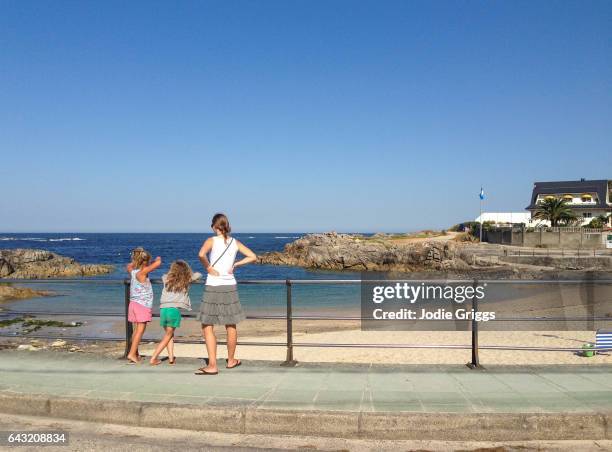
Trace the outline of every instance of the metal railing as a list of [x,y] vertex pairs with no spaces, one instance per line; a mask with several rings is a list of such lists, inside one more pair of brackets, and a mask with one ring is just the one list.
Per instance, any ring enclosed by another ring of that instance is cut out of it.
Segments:
[[513,246],[504,244],[502,254],[497,256],[537,257],[603,257],[612,258],[612,249],[590,248],[545,248],[527,247]]
[[[595,284],[612,284],[612,280],[607,279],[569,280],[486,280],[482,279],[458,280],[427,280],[405,279],[399,280],[379,279],[358,280],[352,279],[343,279],[283,280],[271,279],[267,280],[238,280],[238,285],[271,285],[286,286],[286,315],[247,315],[246,320],[286,320],[286,342],[237,341],[240,346],[279,346],[286,347],[286,360],[280,365],[293,366],[297,364],[294,355],[294,347],[313,348],[378,348],[401,349],[460,349],[471,350],[471,360],[467,365],[471,368],[480,368],[479,350],[551,351],[566,352],[581,352],[585,350],[581,347],[552,347],[501,345],[479,345],[479,322],[471,319],[471,343],[462,345],[452,344],[407,344],[385,343],[345,343],[293,342],[293,320],[361,321],[374,319],[354,316],[294,315],[292,289],[293,285],[355,285],[365,283],[377,283],[404,282],[414,284],[471,284],[475,287],[479,284],[529,284],[533,285],[552,284],[574,285]],[[0,337],[26,337],[34,339],[71,339],[81,341],[125,342],[124,359],[131,347],[132,325],[128,320],[128,310],[130,294],[130,279],[1,279],[0,284],[92,284],[111,285],[124,284],[124,313],[110,312],[36,311],[0,310],[0,315],[26,316],[39,315],[64,316],[82,315],[90,317],[124,317],[125,337],[71,337],[47,334],[32,334],[20,335],[0,333]],[[612,322],[612,317],[530,317],[496,318],[488,321],[550,322],[555,321],[574,321],[578,322],[593,321]],[[179,340],[174,343],[193,344],[205,344],[204,340]],[[478,301],[476,297],[471,297],[471,308],[478,313]],[[151,279],[152,284],[162,284],[162,279]],[[197,314],[182,314],[187,318],[195,318]],[[612,351],[612,347],[602,348],[597,351]],[[221,345],[226,345],[226,341],[217,341]],[[192,284],[204,284],[200,280]]]

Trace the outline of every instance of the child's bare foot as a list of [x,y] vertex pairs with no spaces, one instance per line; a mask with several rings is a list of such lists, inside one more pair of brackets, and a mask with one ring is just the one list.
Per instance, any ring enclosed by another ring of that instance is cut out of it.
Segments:
[[127,359],[132,362],[137,364],[140,363],[140,357],[136,355],[127,355]]
[[226,362],[227,363],[226,366],[227,369],[232,369],[241,365],[242,364],[240,360],[238,359],[227,359]]
[[176,362],[176,357],[171,357],[173,358],[169,358],[168,363],[170,365],[174,365]]
[[162,361],[156,358],[154,360],[153,357],[150,361],[150,365],[154,366],[158,365],[162,363]]

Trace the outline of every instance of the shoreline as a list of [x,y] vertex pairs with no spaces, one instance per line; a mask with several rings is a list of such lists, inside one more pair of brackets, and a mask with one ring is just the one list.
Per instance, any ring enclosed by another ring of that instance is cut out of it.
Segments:
[[[419,348],[376,348],[377,344],[443,345],[470,346],[471,331],[434,331],[399,331],[362,331],[360,320],[307,320],[293,319],[296,360],[307,362],[369,363],[376,364],[443,364],[462,365],[470,361],[470,348],[433,349]],[[525,291],[523,284],[517,288],[501,288],[498,294],[492,291],[490,301],[502,317],[581,316],[597,314],[610,317],[605,302],[610,299],[608,287],[584,294],[579,286],[565,287],[555,286]],[[582,278],[586,281],[610,278],[610,271],[566,270],[544,270],[519,272],[508,267],[486,266],[451,270],[430,269],[396,275],[408,280],[499,278],[506,280],[539,281],[546,279],[553,281]],[[519,331],[523,327],[514,323],[512,331],[489,331],[484,324],[480,334],[480,345],[539,347],[578,347],[595,341],[595,331],[567,331],[568,325],[550,325],[552,331]],[[313,290],[314,285],[297,285],[294,294],[294,315],[360,316],[359,284],[353,286],[354,293],[342,290]],[[283,344],[279,346],[239,346],[238,357],[250,360],[283,361],[286,355],[286,319],[252,319],[239,325],[239,341]],[[480,350],[482,364],[527,365],[554,364],[612,364],[612,357],[608,354],[586,359],[568,351]],[[66,329],[45,327],[38,332],[62,335],[67,342],[79,342],[78,334],[84,337],[124,337],[125,325],[122,317],[98,317],[83,313],[69,316],[35,315],[38,320],[54,319],[70,322],[83,322],[81,327]],[[113,296],[112,312],[123,313],[122,297],[123,291],[90,294],[76,285],[73,293],[54,307],[45,309],[47,301],[38,300],[28,305],[29,309],[76,311],[99,308]],[[251,292],[247,288],[244,299],[250,299],[253,304],[243,303],[245,310],[252,315],[284,314],[284,286],[277,292]],[[197,344],[176,344],[178,357],[203,357],[206,353],[201,340],[200,324],[194,318],[185,318],[177,333],[177,339],[197,341]],[[163,333],[155,317],[147,329],[142,351],[149,354]],[[216,327],[218,340],[225,341],[224,327]],[[20,311],[18,300],[1,305]],[[114,353],[122,353],[123,343],[108,347]],[[98,351],[107,347],[83,345],[81,349]],[[328,343],[347,344],[344,348],[327,347]],[[219,349],[219,358],[224,359],[225,349],[222,345]],[[27,344],[30,338],[9,338]],[[309,270],[308,276],[317,277],[317,270]],[[371,344],[370,348],[358,348],[356,344]],[[17,283],[27,288],[28,279]],[[19,331],[15,326],[2,331]],[[334,274],[346,276],[345,272],[337,270]],[[328,278],[331,271],[321,269]],[[192,312],[197,312],[197,300]]]

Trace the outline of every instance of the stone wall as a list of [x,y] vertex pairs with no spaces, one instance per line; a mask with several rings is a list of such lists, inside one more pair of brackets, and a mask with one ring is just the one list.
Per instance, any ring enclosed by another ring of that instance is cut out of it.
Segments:
[[496,228],[496,229],[484,232],[483,240],[490,243],[530,247],[558,248],[575,249],[605,249],[605,244],[604,239],[606,232],[587,232],[573,228],[568,228],[568,230],[563,230],[563,228],[531,230],[526,230],[507,228]]

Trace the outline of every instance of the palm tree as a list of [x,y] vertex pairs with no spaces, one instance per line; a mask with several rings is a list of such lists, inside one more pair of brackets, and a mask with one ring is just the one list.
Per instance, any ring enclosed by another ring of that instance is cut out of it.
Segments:
[[560,224],[569,224],[577,220],[576,216],[569,205],[567,200],[554,198],[555,199],[549,198],[541,202],[538,206],[538,208],[534,215],[534,218],[542,220],[546,220],[550,222],[552,227],[556,227]]

